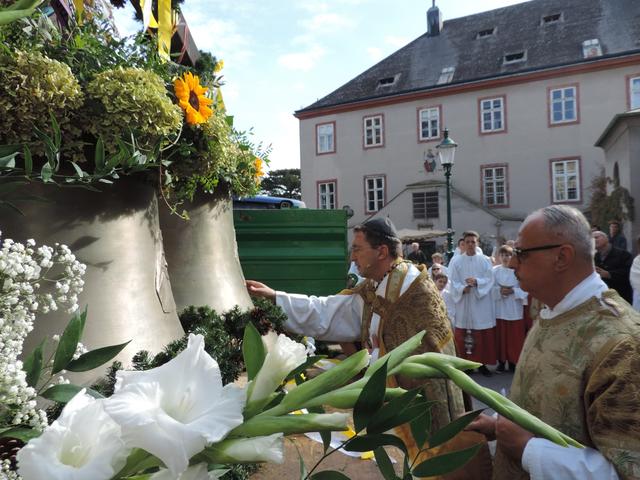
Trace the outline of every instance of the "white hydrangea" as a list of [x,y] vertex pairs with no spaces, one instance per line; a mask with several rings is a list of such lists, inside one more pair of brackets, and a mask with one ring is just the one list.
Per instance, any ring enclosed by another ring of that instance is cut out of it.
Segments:
[[[0,403],[3,407],[0,411],[0,426],[26,425],[40,429],[47,425],[47,419],[44,411],[36,407],[36,391],[27,385],[25,373],[22,369],[22,363],[18,358],[22,352],[25,338],[32,329],[37,314],[50,312],[63,308],[70,314],[78,309],[78,296],[82,291],[84,283],[82,279],[86,266],[78,262],[67,246],[58,244],[53,247],[45,246],[36,247],[34,239],[28,239],[24,245],[5,238],[0,247]],[[76,358],[87,350],[79,344],[76,354]],[[41,292],[41,285],[52,286],[49,292]],[[0,465],[0,475],[6,475],[6,465]]]

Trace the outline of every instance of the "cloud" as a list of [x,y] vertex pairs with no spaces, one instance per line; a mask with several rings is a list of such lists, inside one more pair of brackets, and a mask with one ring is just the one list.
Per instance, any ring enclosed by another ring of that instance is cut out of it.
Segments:
[[354,22],[345,16],[335,13],[324,12],[326,13],[319,13],[313,16],[309,19],[301,20],[300,24],[310,32],[321,33],[327,33],[354,27]]
[[273,150],[269,156],[270,162],[268,169],[273,170],[285,168],[300,168],[299,122],[290,112],[281,112],[276,113],[274,122],[278,133],[272,137],[272,146]]
[[376,62],[380,60],[384,57],[384,53],[381,48],[375,47],[370,47],[365,50],[372,61]]
[[300,71],[304,71],[306,72],[312,70],[320,59],[326,54],[326,50],[317,44],[306,51],[285,54],[278,57],[278,64],[290,70]]
[[408,44],[411,39],[401,36],[396,36],[388,35],[384,37],[384,43],[393,47],[396,49],[400,48]]
[[247,63],[254,53],[251,47],[252,42],[250,38],[240,32],[237,23],[231,20],[227,20],[215,18],[198,10],[191,9],[184,13],[189,27],[199,49],[208,51],[218,58],[226,59],[227,63],[242,64]]

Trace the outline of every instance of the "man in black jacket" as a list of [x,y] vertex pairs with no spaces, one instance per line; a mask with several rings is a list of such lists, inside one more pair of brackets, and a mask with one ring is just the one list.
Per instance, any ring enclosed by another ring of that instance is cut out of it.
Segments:
[[597,231],[592,233],[596,245],[595,262],[596,271],[609,288],[614,289],[618,292],[620,296],[630,303],[632,302],[632,289],[629,280],[629,275],[631,266],[633,259],[630,253],[625,250],[616,248],[611,245],[607,236],[603,231]]

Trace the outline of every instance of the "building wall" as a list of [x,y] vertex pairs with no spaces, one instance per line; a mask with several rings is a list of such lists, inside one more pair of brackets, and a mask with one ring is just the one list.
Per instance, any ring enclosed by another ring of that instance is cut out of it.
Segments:
[[[365,213],[364,176],[382,174],[386,179],[386,201],[391,202],[385,209],[398,228],[417,228],[425,220],[413,220],[411,194],[405,191],[407,185],[422,181],[445,179],[440,167],[435,173],[426,173],[423,166],[424,155],[431,149],[435,152],[440,139],[424,143],[418,141],[418,108],[441,105],[441,126],[449,128],[451,137],[459,144],[452,179],[455,188],[477,203],[481,202],[481,165],[508,163],[508,207],[494,208],[495,217],[454,194],[453,201],[453,227],[459,233],[466,229],[475,229],[486,235],[501,234],[513,239],[519,222],[502,220],[499,232],[496,226],[497,217],[522,218],[533,210],[552,203],[550,159],[579,158],[581,170],[581,201],[574,205],[583,210],[588,206],[590,181],[604,163],[603,150],[592,146],[614,114],[627,110],[626,76],[640,71],[640,65],[592,71],[553,78],[440,96],[300,120],[302,187],[303,199],[310,208],[317,208],[317,181],[337,178],[338,209],[347,204],[356,212],[350,223],[359,223],[370,216]],[[549,127],[548,89],[573,84],[578,85],[579,123]],[[493,96],[506,96],[506,132],[484,135],[479,133],[478,99]],[[363,149],[363,116],[384,114],[384,147]],[[316,155],[315,124],[335,122],[336,153]],[[443,188],[440,198],[440,216],[432,222],[435,229],[446,229],[446,200]]]

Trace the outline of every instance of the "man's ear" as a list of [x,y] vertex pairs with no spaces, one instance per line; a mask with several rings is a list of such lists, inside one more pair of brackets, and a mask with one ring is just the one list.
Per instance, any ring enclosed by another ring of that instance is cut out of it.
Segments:
[[380,259],[384,259],[388,257],[389,255],[389,247],[386,245],[383,244],[378,247],[379,248],[378,253],[378,258]]
[[564,271],[569,268],[573,263],[576,255],[575,248],[570,244],[563,244],[559,249],[556,257],[555,268],[556,271]]

